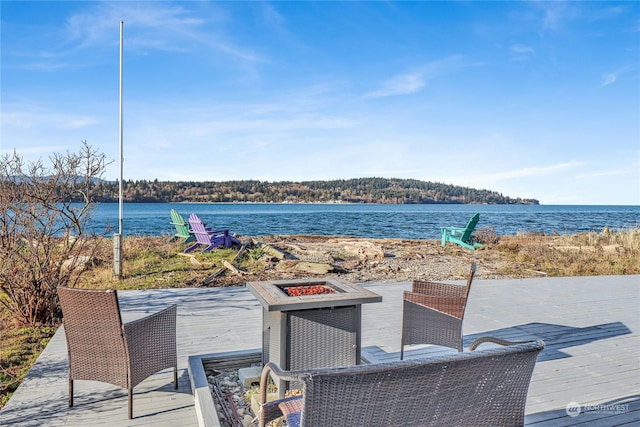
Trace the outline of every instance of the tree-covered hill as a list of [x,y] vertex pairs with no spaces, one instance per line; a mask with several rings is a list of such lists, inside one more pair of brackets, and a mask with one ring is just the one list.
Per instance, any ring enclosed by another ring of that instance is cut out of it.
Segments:
[[[409,179],[383,178],[368,178],[342,179],[338,180],[293,182],[289,181],[271,182],[254,180],[187,182],[128,180],[123,181],[123,197],[126,202],[237,202],[310,203],[373,203],[396,204],[442,204],[447,203],[470,204],[540,204],[534,199],[510,198],[494,191]],[[119,183],[102,181],[94,187],[97,202],[118,202]]]

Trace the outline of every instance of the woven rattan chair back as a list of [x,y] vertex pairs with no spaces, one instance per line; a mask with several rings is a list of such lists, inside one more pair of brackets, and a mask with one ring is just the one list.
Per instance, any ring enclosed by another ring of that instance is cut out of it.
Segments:
[[414,344],[432,344],[450,347],[462,352],[462,331],[464,315],[471,287],[476,270],[476,263],[472,261],[466,286],[418,280],[413,280],[412,291],[405,291],[403,295],[403,314],[401,344],[401,359],[404,359],[404,346]]
[[291,372],[282,371],[272,363],[266,365],[262,378],[264,384],[271,374],[281,379],[302,381],[302,396],[265,403],[262,396],[261,427],[272,419],[284,415],[290,427],[311,427],[357,426],[378,427],[471,426],[482,427],[523,426],[527,394],[537,356],[544,347],[542,340],[495,347],[423,359],[417,359],[348,367]]
[[109,291],[77,290],[65,288],[59,288],[58,293],[64,316],[64,325],[69,357],[69,371],[70,378],[81,380],[92,380],[109,383],[120,387],[127,388],[128,382],[128,360],[116,291]]
[[73,407],[73,392],[74,380],[90,380],[108,383],[127,389],[129,394],[129,418],[132,418],[132,407],[133,387],[153,373],[170,367],[174,367],[174,388],[177,388],[176,330],[175,323],[177,306],[173,305],[161,311],[130,323],[122,324],[116,290],[89,290],[58,287],[58,294],[63,316],[63,323],[67,343],[69,371],[69,406]]

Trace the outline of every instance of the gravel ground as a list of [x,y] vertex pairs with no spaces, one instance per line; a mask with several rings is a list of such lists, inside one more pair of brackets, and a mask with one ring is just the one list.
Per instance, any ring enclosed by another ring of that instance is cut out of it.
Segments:
[[275,256],[266,250],[260,260],[265,267],[261,274],[243,273],[243,279],[247,281],[256,280],[274,280],[314,276],[313,272],[308,270],[310,264],[314,267],[324,267],[331,270],[316,273],[316,275],[326,277],[336,276],[355,283],[410,281],[414,279],[431,280],[461,280],[467,278],[470,263],[474,261],[478,264],[476,279],[492,279],[541,276],[545,274],[528,269],[509,259],[499,252],[481,249],[473,251],[449,243],[444,249],[437,240],[376,239],[349,237],[335,237],[300,235],[272,235],[240,239],[249,243],[248,247],[270,247],[280,252],[281,256]]

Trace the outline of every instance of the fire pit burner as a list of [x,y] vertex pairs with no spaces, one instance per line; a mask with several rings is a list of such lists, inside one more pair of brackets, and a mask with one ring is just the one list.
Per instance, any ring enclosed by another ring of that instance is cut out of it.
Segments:
[[281,287],[281,289],[286,295],[291,296],[307,296],[325,294],[334,294],[336,291],[327,286],[321,285],[323,284],[307,285],[301,284],[301,285]]

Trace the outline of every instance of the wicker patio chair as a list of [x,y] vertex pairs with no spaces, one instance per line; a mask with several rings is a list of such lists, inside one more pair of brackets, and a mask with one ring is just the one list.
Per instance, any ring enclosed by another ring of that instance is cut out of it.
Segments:
[[173,367],[174,390],[178,387],[177,378],[176,333],[176,304],[172,305],[158,312],[128,323],[122,323],[116,290],[89,290],[58,287],[58,294],[63,315],[63,321],[68,351],[69,373],[69,407],[73,407],[73,390],[74,380],[90,380],[108,383],[127,389],[128,393],[128,416],[130,420],[133,415],[132,403],[134,387],[155,372]]
[[403,297],[403,315],[401,341],[401,350],[400,359],[404,358],[404,345],[419,344],[432,344],[446,346],[462,351],[462,329],[465,310],[471,285],[476,269],[476,263],[472,262],[466,286],[442,283],[414,280],[412,291],[405,291]]
[[[260,426],[264,427],[269,422],[282,416],[286,418],[288,427],[336,427],[348,426],[361,427],[460,426],[491,427],[523,425],[527,394],[537,356],[544,347],[543,341],[512,343],[491,338],[482,338],[473,343],[468,352],[453,353],[422,359],[403,360],[377,364],[298,371],[283,371],[273,362],[266,363],[261,376],[260,397],[261,409],[259,414]],[[297,396],[266,402],[267,383],[272,375],[282,380],[302,383],[302,394]],[[502,345],[478,350],[474,349],[485,341]]]

